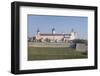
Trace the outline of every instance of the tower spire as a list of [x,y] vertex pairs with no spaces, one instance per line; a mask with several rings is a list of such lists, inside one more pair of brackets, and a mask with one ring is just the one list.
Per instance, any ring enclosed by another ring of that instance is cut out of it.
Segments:
[[52,28],[52,34],[55,34],[55,28]]
[[74,32],[74,29],[72,28],[71,32]]
[[40,31],[38,27],[37,32],[38,34]]

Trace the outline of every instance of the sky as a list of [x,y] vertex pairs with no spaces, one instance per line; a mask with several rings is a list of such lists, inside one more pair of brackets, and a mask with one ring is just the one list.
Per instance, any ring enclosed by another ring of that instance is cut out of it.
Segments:
[[78,38],[85,39],[87,39],[88,35],[88,17],[84,17],[80,16],[82,17],[78,16],[58,16],[44,15],[28,15],[28,37],[31,37],[36,35],[38,27],[41,33],[52,33],[52,28],[55,28],[55,32],[58,33],[66,33],[66,34],[70,33],[73,28],[76,33],[77,31]]

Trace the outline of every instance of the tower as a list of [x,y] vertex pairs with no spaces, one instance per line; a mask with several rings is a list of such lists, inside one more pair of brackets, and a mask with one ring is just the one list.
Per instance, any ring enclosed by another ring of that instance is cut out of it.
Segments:
[[40,31],[38,27],[36,37],[37,40],[40,39]]
[[70,40],[72,40],[76,39],[76,32],[74,32],[74,29],[72,29],[70,35]]
[[52,28],[52,34],[55,34],[55,28]]
[[40,34],[40,31],[38,27],[37,32],[37,34]]

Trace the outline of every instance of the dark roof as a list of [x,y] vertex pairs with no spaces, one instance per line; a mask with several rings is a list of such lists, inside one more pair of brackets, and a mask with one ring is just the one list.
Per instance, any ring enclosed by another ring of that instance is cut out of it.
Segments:
[[70,36],[70,34],[39,34],[42,36],[66,36],[64,35]]
[[56,30],[54,29],[56,28],[52,28],[52,31]]

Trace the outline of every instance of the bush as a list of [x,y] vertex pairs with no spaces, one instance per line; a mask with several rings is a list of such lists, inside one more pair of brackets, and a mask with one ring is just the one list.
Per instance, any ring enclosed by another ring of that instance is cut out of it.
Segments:
[[70,47],[72,48],[76,48],[76,44],[79,43],[81,43],[87,45],[87,40],[81,39],[76,39],[71,41],[70,42]]
[[70,48],[74,48],[75,50],[76,46],[76,43],[71,43],[70,46]]
[[81,39],[76,39],[71,41],[74,43],[82,43],[87,45],[87,40]]

